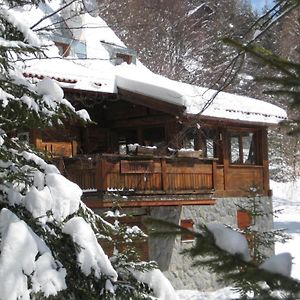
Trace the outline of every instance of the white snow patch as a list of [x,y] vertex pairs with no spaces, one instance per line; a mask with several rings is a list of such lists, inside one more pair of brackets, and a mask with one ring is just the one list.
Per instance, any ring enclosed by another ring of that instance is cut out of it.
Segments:
[[273,204],[275,212],[278,210],[282,212],[276,213],[276,218],[274,218],[274,225],[275,229],[280,229],[285,228],[287,233],[293,238],[289,240],[285,243],[276,243],[275,248],[276,254],[287,252],[291,253],[293,259],[293,263],[291,275],[294,278],[300,280],[300,256],[299,254],[300,242],[300,180],[298,177],[295,181],[291,182],[284,182],[286,183],[271,181],[270,185],[273,191]]
[[238,254],[247,262],[251,261],[251,257],[249,251],[248,243],[244,235],[225,226],[226,225],[215,223],[211,223],[207,225],[208,230],[212,233],[215,239],[215,242],[218,247],[224,250],[233,255]]
[[64,96],[64,93],[61,87],[52,79],[48,77],[45,78],[37,83],[37,91],[39,94],[46,95],[50,95],[55,99],[57,99],[62,100]]
[[[34,182],[34,186],[31,186],[28,192],[23,199],[23,203],[27,210],[31,212],[34,218],[38,218],[42,222],[50,222],[54,220],[61,222],[68,216],[74,213],[78,210],[82,194],[82,190],[74,183],[70,181],[60,174],[54,173],[47,174],[45,175],[39,171],[33,173]],[[21,202],[16,197],[15,203]],[[12,202],[14,198],[10,197]]]
[[225,300],[240,299],[240,295],[237,293],[233,291],[233,289],[226,287],[227,288],[220,289],[216,291],[205,292],[193,290],[178,290],[177,292],[178,297],[179,295],[180,300]]
[[80,246],[80,250],[77,254],[77,259],[83,273],[88,276],[93,270],[96,277],[100,278],[102,274],[109,276],[113,281],[116,281],[118,276],[116,272],[113,268],[107,256],[98,242],[93,231],[91,227],[83,218],[79,217],[74,217],[67,222],[64,226],[62,231],[67,234],[71,236],[74,242]]
[[14,25],[18,30],[22,32],[24,36],[26,41],[32,46],[40,47],[41,45],[40,39],[38,38],[37,34],[33,32],[28,24],[28,22],[24,22],[22,18],[20,18],[20,16],[15,10],[11,9],[10,9],[5,5],[2,3],[0,10],[0,14],[10,23]]
[[112,217],[113,218],[119,218],[126,217],[126,214],[121,214],[119,210],[114,210],[116,211],[108,211],[104,213],[106,218]]
[[90,117],[88,113],[85,109],[80,109],[82,110],[76,111],[76,113],[82,120],[87,121],[91,121]]
[[[51,295],[55,295],[60,291],[66,288],[65,278],[66,274],[66,270],[60,266],[60,264],[55,262],[50,250],[46,245],[27,225],[24,221],[20,220],[17,216],[7,209],[2,209],[0,215],[0,233],[1,237],[0,252],[0,300],[30,299],[30,294],[31,290],[28,286],[28,277],[30,277],[33,285],[32,290],[35,292],[41,292],[47,297]],[[36,258],[39,253],[40,257]]]
[[47,174],[45,178],[45,182],[49,189],[52,196],[53,202],[52,209],[54,218],[59,221],[64,220],[68,216],[74,213],[78,210],[81,198],[82,192],[78,185],[70,181],[63,176],[59,174]]
[[147,284],[152,290],[153,288],[154,295],[160,300],[179,300],[178,296],[177,295],[170,282],[169,281],[159,269],[154,269],[152,270],[143,272],[139,271],[131,271],[134,277],[138,280]]
[[292,257],[290,253],[279,253],[281,254],[274,255],[267,259],[266,260],[265,262],[260,265],[260,268],[270,272],[273,273],[280,274],[284,276],[290,277],[291,275],[292,261]]
[[262,31],[257,29],[257,31],[256,29],[253,35],[253,40],[254,40],[262,34]]

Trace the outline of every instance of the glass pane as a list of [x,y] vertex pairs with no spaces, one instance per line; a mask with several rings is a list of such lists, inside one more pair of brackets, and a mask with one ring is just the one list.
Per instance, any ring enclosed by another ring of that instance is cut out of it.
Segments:
[[214,158],[214,140],[212,138],[208,138],[207,140],[206,138],[206,154],[207,158]]
[[155,127],[153,128],[145,128],[143,131],[143,142],[145,146],[157,146],[162,145],[165,139],[164,127]]
[[183,148],[188,149],[194,150],[195,148],[195,140],[196,132],[194,128],[188,128],[185,134],[183,141]]
[[254,144],[253,133],[251,132],[249,133],[244,133],[242,138],[243,144],[243,163],[248,164],[255,164],[254,148]]
[[218,155],[217,150],[218,136],[216,131],[212,129],[205,129],[201,131],[203,132],[202,133],[201,137],[202,141],[203,149],[202,148],[205,157],[210,158],[216,158]]
[[184,141],[183,148],[188,149],[194,150],[194,139],[192,138],[190,139],[185,139]]
[[242,163],[240,162],[239,147],[239,136],[231,136],[230,141],[230,155],[231,163]]

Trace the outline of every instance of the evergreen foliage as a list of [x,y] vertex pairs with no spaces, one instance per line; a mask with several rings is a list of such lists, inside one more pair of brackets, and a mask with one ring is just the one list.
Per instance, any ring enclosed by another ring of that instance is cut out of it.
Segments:
[[[158,236],[183,235],[188,234],[194,236],[195,240],[192,246],[188,249],[184,250],[183,254],[191,256],[193,260],[193,266],[199,268],[205,267],[210,271],[217,274],[222,284],[229,286],[238,291],[241,299],[277,299],[299,299],[300,291],[300,282],[292,278],[276,273],[272,273],[261,268],[259,262],[254,260],[247,262],[240,254],[233,254],[226,251],[216,243],[216,239],[212,232],[208,229],[209,227],[203,224],[198,225],[197,230],[193,231],[172,223],[155,219],[149,218],[144,223],[148,226],[149,235]],[[262,257],[257,252],[256,256],[261,261]],[[264,245],[266,240],[261,240]]]
[[247,201],[241,204],[237,204],[237,208],[245,213],[249,214],[251,222],[244,228],[241,229],[241,231],[246,237],[248,241],[253,261],[258,264],[261,264],[273,252],[274,246],[276,242],[284,243],[291,238],[285,233],[284,229],[277,229],[263,230],[265,231],[258,230],[259,221],[265,219],[271,219],[281,212],[279,211],[267,211],[263,210],[265,200],[260,193],[257,187],[253,186],[248,191]]
[[[112,250],[111,262],[119,276],[119,285],[116,291],[123,297],[120,299],[150,299],[149,294],[152,293],[151,289],[145,284],[136,280],[132,274],[132,271],[142,271],[142,272],[156,268],[157,268],[156,262],[143,262],[141,259],[141,254],[137,250],[137,246],[141,243],[147,241],[147,236],[139,227],[135,226],[132,227],[127,225],[122,219],[131,217],[124,214],[120,213],[119,208],[115,207],[112,211],[105,212],[105,217],[111,219],[115,230],[111,236],[110,247]],[[131,285],[127,284],[131,281]]]
[[[272,49],[266,48],[264,44],[261,41],[262,36],[268,33],[275,24],[278,24],[283,17],[298,9],[300,2],[297,0],[294,1],[290,0],[281,0],[276,3],[273,8],[268,11],[251,26],[249,32],[255,31],[253,37],[238,40],[230,37],[224,38],[223,41],[227,44],[238,50],[238,56],[234,59],[247,58],[252,57],[261,65],[267,67],[270,71],[265,75],[256,75],[255,78],[256,82],[262,83],[265,94],[273,96],[273,98],[280,98],[285,99],[287,103],[286,107],[291,109],[299,107],[299,80],[300,68],[298,62],[275,53]],[[289,124],[291,133],[298,133],[299,116],[297,111],[289,113],[293,120]]]
[[[34,269],[30,274],[25,270],[21,270],[21,275],[25,282],[23,288],[28,297],[36,299],[122,299],[126,298],[135,299],[148,299],[152,292],[146,285],[135,279],[131,272],[132,269],[147,270],[154,268],[155,264],[142,262],[138,257],[134,257],[134,247],[128,241],[144,236],[141,231],[137,232],[130,231],[129,227],[124,228],[107,222],[92,212],[82,203],[72,212],[59,218],[55,216],[54,206],[50,208],[43,216],[34,216],[30,209],[30,202],[26,204],[24,199],[30,198],[30,192],[46,190],[48,183],[46,179],[50,173],[63,178],[55,167],[45,161],[43,155],[37,152],[29,145],[21,141],[16,137],[17,133],[36,128],[42,129],[48,126],[61,125],[66,121],[75,120],[80,121],[73,107],[66,100],[39,93],[38,85],[28,82],[22,74],[22,61],[27,58],[40,57],[44,56],[38,37],[28,28],[15,18],[11,8],[24,5],[39,5],[37,0],[9,1],[1,4],[0,13],[0,30],[1,34],[0,49],[0,68],[1,72],[0,85],[0,202],[1,212],[9,212],[15,223],[22,224],[42,247],[49,250],[52,257],[52,272],[65,272],[65,286],[57,287],[57,282],[53,281],[54,290],[46,291],[41,287],[34,286],[33,280],[38,271]],[[116,241],[123,237],[123,241],[126,245],[126,249],[119,249],[118,254],[114,254],[112,263],[119,274],[118,280],[114,281],[111,275],[104,273],[99,276],[93,268],[88,275],[82,269],[77,257],[83,249],[69,234],[64,233],[64,225],[75,217],[83,219],[91,228],[100,243]],[[1,219],[0,230],[0,276],[4,276],[1,268],[6,262],[2,256],[4,249],[4,243],[9,242],[6,233],[2,235],[6,227],[10,225]],[[9,293],[19,298],[26,297],[20,290],[14,290],[14,285]],[[43,254],[40,249],[34,261],[35,264]],[[16,262],[23,259],[20,252],[20,256],[13,258]],[[14,265],[5,276],[10,277],[10,272],[14,272]],[[5,295],[1,290],[0,299],[4,299]],[[46,199],[39,199],[42,203]],[[29,246],[25,244],[24,249]]]
[[[139,59],[152,71],[172,79],[207,87],[211,87],[222,74],[228,60],[234,56],[230,48],[222,43],[221,38],[226,35],[237,37],[243,34],[250,23],[254,22],[256,16],[247,1],[231,0],[225,2],[209,0],[204,1],[198,0],[170,0],[145,2],[137,0],[125,1],[113,0],[98,1],[101,15],[128,46],[138,51]],[[241,77],[237,81],[241,84],[235,89],[240,91],[251,83],[246,79]]]
[[[281,128],[277,129],[270,129],[269,134],[270,148],[270,176],[272,180],[286,182],[284,181],[294,180],[299,174],[299,165],[298,161],[299,153],[299,111],[298,107],[299,83],[299,68],[298,61],[299,59],[298,42],[297,38],[299,30],[299,24],[298,19],[300,6],[298,0],[280,0],[274,2],[274,6],[269,9],[248,28],[248,34],[238,39],[231,37],[226,37],[223,41],[234,49],[239,54],[229,63],[232,65],[239,65],[250,61],[255,63],[259,69],[264,71],[255,72],[251,74],[254,78],[253,82],[257,89],[261,90],[263,94],[261,98],[280,106],[287,110],[289,121],[283,122]],[[234,72],[225,76],[229,76],[228,81],[233,81],[235,77],[239,77],[239,70],[237,67]]]

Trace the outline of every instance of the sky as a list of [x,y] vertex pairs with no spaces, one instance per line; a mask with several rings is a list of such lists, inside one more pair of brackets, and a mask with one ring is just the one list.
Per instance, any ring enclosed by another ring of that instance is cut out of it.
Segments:
[[273,0],[250,0],[251,4],[252,2],[253,7],[255,7],[259,12],[263,10],[263,9],[267,4],[267,6],[271,6],[273,2]]

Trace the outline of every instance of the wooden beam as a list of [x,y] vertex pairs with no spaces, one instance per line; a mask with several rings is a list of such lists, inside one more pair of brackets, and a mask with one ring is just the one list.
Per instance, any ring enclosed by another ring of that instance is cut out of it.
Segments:
[[186,120],[192,119],[199,118],[199,122],[206,122],[210,124],[215,124],[218,126],[234,126],[251,127],[255,127],[259,128],[267,126],[268,127],[275,127],[279,125],[273,124],[260,122],[260,123],[253,121],[247,121],[235,119],[230,119],[215,117],[200,115],[190,114],[186,116]]
[[166,159],[161,159],[161,180],[162,190],[165,192],[167,192],[166,185]]
[[263,186],[264,194],[268,192],[270,188],[269,181],[269,169],[268,150],[268,144],[267,129],[262,129],[261,134],[262,152],[263,173]]
[[228,138],[229,139],[227,131],[224,128],[222,131],[222,140],[223,156],[224,174],[223,172],[224,180],[224,190],[227,190],[229,184],[228,180],[229,166],[229,142]]
[[166,101],[143,95],[132,92],[122,89],[119,88],[118,91],[119,96],[120,94],[120,98],[132,103],[148,107],[148,108],[167,113],[175,116],[180,115],[185,111],[185,106],[181,105],[178,105],[167,102]]
[[148,116],[130,119],[125,116],[123,120],[112,120],[110,123],[110,127],[113,128],[123,128],[134,127],[139,128],[142,126],[164,126],[166,122],[170,121],[171,119],[175,117],[158,115],[159,116]]
[[213,159],[212,166],[212,187],[215,191],[216,190],[217,184],[217,162],[214,160]]
[[[194,205],[213,205],[217,202],[215,201],[217,200],[208,198],[206,199],[201,199],[191,200],[187,199],[175,200],[148,200],[138,201],[140,200],[134,201],[120,201],[118,202],[118,206],[123,207],[143,207],[166,206],[171,206]],[[102,208],[112,208],[115,203],[112,201],[107,201],[90,199],[86,199],[82,201],[91,209]]]

